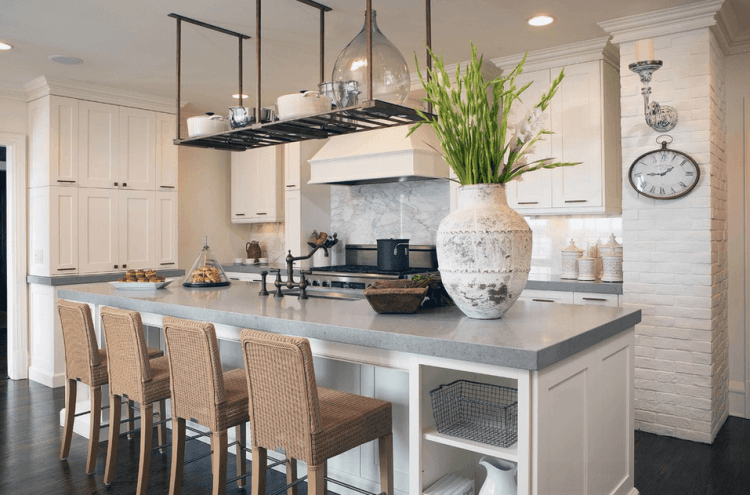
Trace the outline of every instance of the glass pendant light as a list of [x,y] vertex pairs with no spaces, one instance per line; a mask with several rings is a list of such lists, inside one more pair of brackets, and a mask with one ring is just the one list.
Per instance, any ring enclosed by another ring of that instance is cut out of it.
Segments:
[[[404,58],[397,48],[385,37],[378,27],[376,20],[376,12],[372,10],[371,23],[372,21],[373,98],[395,104],[403,104],[406,100],[410,90],[410,79],[409,70]],[[360,32],[344,49],[338,57],[333,69],[332,81],[358,81],[359,101],[367,100],[367,27],[365,18],[365,24]]]

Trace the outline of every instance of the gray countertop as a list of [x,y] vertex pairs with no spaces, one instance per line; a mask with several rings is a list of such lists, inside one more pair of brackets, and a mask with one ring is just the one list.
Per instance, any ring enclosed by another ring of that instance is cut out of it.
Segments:
[[595,281],[582,281],[561,279],[559,275],[552,275],[530,274],[529,278],[526,285],[526,289],[537,290],[548,290],[572,292],[578,292],[608,294],[623,294],[623,284],[603,282],[599,280]]
[[88,284],[58,291],[59,298],[106,305],[148,313],[152,313],[348,344],[532,370],[542,369],[590,347],[641,322],[641,310],[592,306],[517,302],[500,320],[475,320],[467,318],[455,306],[421,311],[411,315],[377,315],[365,300],[346,301],[312,298],[302,301],[290,295],[278,300],[271,296],[258,296],[259,283],[235,282],[231,286],[217,289],[190,289],[174,284],[164,289],[148,292],[117,290],[108,284]]
[[[71,275],[48,277],[43,276],[27,275],[27,283],[31,283],[43,285],[56,286],[90,284],[90,283],[116,281],[126,275],[124,270],[119,272],[93,274]],[[179,269],[170,269],[166,270],[157,270],[157,274],[166,277],[180,277],[185,275],[185,270]]]

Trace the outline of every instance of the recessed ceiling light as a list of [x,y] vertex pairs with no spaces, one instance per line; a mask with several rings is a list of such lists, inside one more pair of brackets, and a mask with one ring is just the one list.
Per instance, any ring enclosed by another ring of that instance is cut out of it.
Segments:
[[555,21],[554,17],[547,15],[538,15],[533,17],[532,17],[527,20],[528,24],[535,27],[548,25]]
[[[240,97],[239,93],[235,94],[233,94],[232,97],[236,99],[239,99]],[[243,93],[242,98],[245,99],[249,98],[249,95],[244,94]]]
[[82,64],[83,60],[75,57],[63,55],[54,55],[48,57],[49,60],[58,63],[66,65],[75,65]]
[[10,50],[14,47],[13,46],[9,44],[4,42],[0,42],[0,50]]

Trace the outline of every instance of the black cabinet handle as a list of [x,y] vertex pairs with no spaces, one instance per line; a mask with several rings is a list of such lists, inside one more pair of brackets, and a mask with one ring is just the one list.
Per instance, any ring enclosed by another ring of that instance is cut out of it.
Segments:
[[267,215],[267,213],[265,212],[258,212],[260,213],[256,213],[256,215]]
[[556,302],[554,300],[544,299],[532,299],[533,302],[545,302],[552,303]]
[[174,186],[168,186],[162,185],[159,187],[164,188],[174,189],[176,187]]
[[117,269],[120,267],[118,265],[114,265],[114,268]]
[[176,264],[174,262],[170,262],[168,263],[160,263],[161,266],[172,265]]
[[583,203],[587,202],[587,200],[565,200],[565,203]]
[[607,302],[607,299],[601,298],[594,298],[584,297],[581,299],[588,301],[594,301],[603,302]]
[[76,183],[76,181],[74,180],[62,180],[58,179],[57,182],[62,183]]
[[122,183],[123,187],[127,187],[127,183],[125,182]]
[[294,184],[290,185],[286,185],[287,189],[288,188],[296,187],[296,185],[292,185]]
[[526,205],[537,204],[539,203],[535,201],[533,202],[518,202],[519,205]]
[[122,268],[127,268],[127,266],[128,265],[124,264],[123,263]]
[[235,216],[245,216],[245,214],[240,213],[236,213]]
[[114,182],[114,186],[118,186],[120,184],[118,182]]
[[76,270],[76,268],[59,268],[56,270],[61,271],[65,271]]

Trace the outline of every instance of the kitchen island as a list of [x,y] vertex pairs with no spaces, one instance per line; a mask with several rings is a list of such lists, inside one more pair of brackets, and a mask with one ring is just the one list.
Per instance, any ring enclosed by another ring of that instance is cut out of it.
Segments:
[[[186,289],[174,283],[166,289],[148,292],[114,290],[109,284],[91,284],[58,291],[59,298],[91,303],[97,323],[101,305],[140,311],[145,325],[159,327],[165,315],[215,323],[222,348],[222,362],[227,367],[242,366],[238,335],[243,327],[309,338],[315,357],[319,385],[337,387],[394,402],[394,447],[396,492],[419,494],[444,475],[455,471],[477,480],[477,492],[484,476],[476,461],[484,454],[518,462],[518,494],[577,494],[581,493],[636,494],[633,484],[633,327],[640,322],[640,311],[615,308],[518,302],[501,320],[484,321],[467,319],[454,307],[425,310],[413,315],[376,315],[365,300],[333,300],[316,297],[301,301],[295,297],[258,296],[258,283],[235,282],[232,286],[218,289]],[[518,388],[518,442],[507,449],[444,435],[435,429],[429,390],[462,378]],[[329,471],[335,477],[377,492],[377,451],[369,444],[332,462]]]

